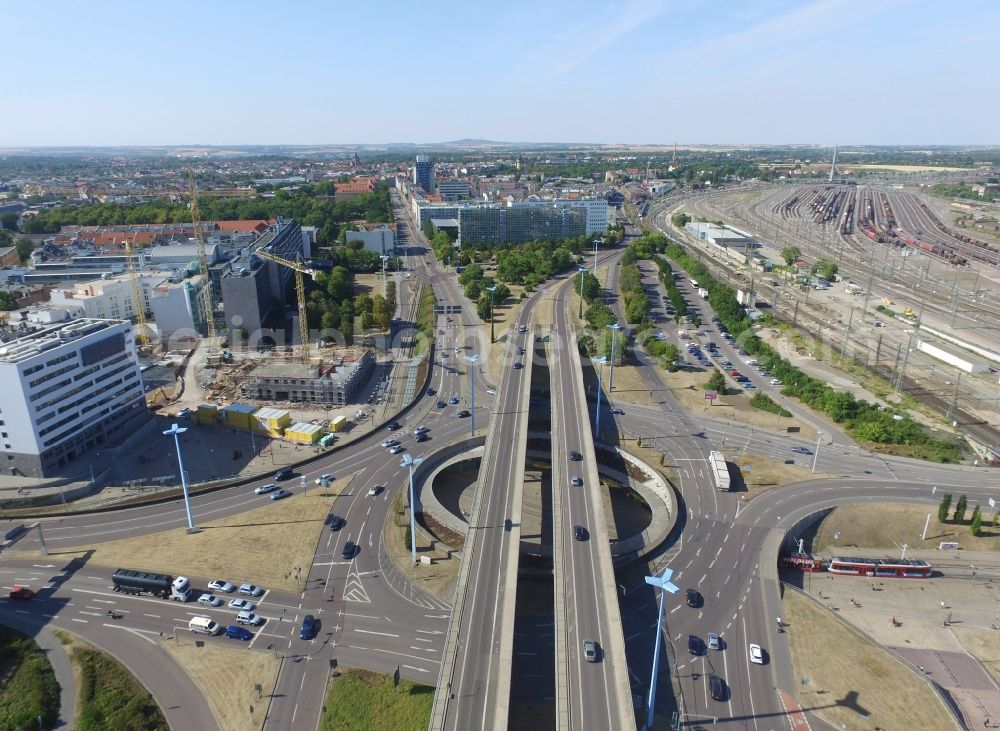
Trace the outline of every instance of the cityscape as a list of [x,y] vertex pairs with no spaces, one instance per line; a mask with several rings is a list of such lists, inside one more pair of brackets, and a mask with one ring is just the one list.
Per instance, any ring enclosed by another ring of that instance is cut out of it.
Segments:
[[[175,35],[174,46],[90,76],[48,57],[16,79],[0,138],[0,729],[413,730],[683,729],[917,731],[1000,727],[1000,272],[1000,142],[994,138],[998,10],[970,0],[955,15],[904,1],[680,8],[655,0],[611,4],[345,8],[293,3],[283,14],[342,36],[246,57],[248,35],[279,20],[256,0],[235,15],[222,7],[56,9],[45,39],[32,9],[10,8],[12,59],[92,33],[129,35],[141,47]],[[856,93],[843,82],[866,77],[888,113],[843,118]],[[927,49],[909,64],[870,45],[893,23],[896,49]],[[980,105],[964,125],[946,110],[958,98]],[[900,114],[918,94],[934,102],[930,114]],[[439,71],[430,61],[458,51],[466,62]],[[772,88],[777,68],[788,78],[780,98]],[[428,80],[450,78],[447,99]]]

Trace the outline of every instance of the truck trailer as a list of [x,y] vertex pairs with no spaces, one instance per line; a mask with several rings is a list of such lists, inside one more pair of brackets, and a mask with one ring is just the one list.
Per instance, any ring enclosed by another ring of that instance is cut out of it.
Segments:
[[188,601],[192,598],[193,592],[189,580],[185,577],[180,576],[175,578],[168,575],[118,568],[112,576],[114,591],[130,594],[140,594],[147,593],[165,599],[172,599],[176,601]]

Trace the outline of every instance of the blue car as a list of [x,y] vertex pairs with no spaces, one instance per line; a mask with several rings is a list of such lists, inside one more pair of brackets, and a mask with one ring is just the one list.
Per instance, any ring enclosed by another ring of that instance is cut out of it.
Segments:
[[243,641],[249,640],[253,637],[253,633],[241,626],[231,625],[226,628],[225,633],[226,637]]
[[299,634],[301,640],[310,640],[315,636],[317,629],[317,623],[313,615],[304,615]]

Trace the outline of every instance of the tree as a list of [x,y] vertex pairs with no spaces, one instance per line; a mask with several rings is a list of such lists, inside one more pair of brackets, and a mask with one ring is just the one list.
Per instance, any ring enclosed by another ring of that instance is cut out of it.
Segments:
[[484,322],[488,320],[490,315],[491,306],[489,293],[483,293],[480,297],[477,303],[477,311],[480,318]]
[[789,267],[801,256],[802,252],[797,246],[791,245],[784,247],[781,251],[781,256]]
[[970,533],[974,536],[979,536],[981,531],[982,521],[981,509],[979,505],[976,505],[973,511],[971,520]]
[[31,254],[34,249],[34,245],[30,239],[22,237],[17,240],[16,247],[17,252],[22,262],[27,262],[30,258]]
[[832,281],[835,277],[839,269],[838,264],[830,258],[822,258],[812,267],[812,273],[824,280]]
[[15,212],[6,212],[0,213],[0,228],[6,229],[12,231],[17,231],[18,214]]
[[373,299],[373,304],[372,313],[375,327],[381,330],[388,330],[392,313],[385,298],[380,295],[376,295]]
[[948,522],[948,517],[952,501],[952,493],[945,493],[942,497],[938,509],[938,518],[939,522],[944,523]]
[[706,390],[713,391],[724,394],[727,386],[725,376],[717,369],[713,369],[713,373],[706,382],[705,385]]
[[678,368],[674,365],[681,355],[678,348],[674,343],[666,343],[664,346],[663,352],[661,359],[665,365],[666,371],[675,372]]
[[465,286],[465,291],[464,289],[465,296],[471,300],[476,300],[480,295],[482,291],[480,280],[474,280],[468,282]]
[[596,329],[602,329],[616,321],[616,317],[614,312],[608,305],[598,302],[589,307],[585,314],[585,318],[590,326]]
[[689,215],[685,213],[677,213],[672,216],[671,219],[672,224],[676,227],[682,229],[689,223],[691,219]]
[[960,523],[964,522],[965,516],[967,509],[967,498],[964,494],[959,497],[953,515],[953,522]]
[[5,291],[0,291],[0,311],[9,311],[17,309],[17,298],[15,294]]

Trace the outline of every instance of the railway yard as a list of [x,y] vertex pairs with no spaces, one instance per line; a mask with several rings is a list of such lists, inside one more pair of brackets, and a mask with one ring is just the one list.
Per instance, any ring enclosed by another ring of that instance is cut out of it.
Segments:
[[[1000,439],[1000,387],[997,380],[1000,355],[1000,239],[972,234],[948,222],[955,214],[947,202],[924,194],[918,186],[859,185],[836,183],[766,185],[688,195],[672,201],[655,213],[666,229],[672,214],[684,211],[694,219],[722,223],[749,236],[752,244],[720,254],[720,247],[699,246],[699,254],[708,253],[722,276],[744,290],[751,290],[763,313],[770,311],[778,321],[790,323],[814,339],[804,349],[808,355],[826,360],[848,359],[882,377],[888,389],[885,401],[905,405],[907,395],[939,414],[938,427],[959,429],[983,459],[997,459]],[[811,265],[828,258],[839,266],[836,283],[808,277]],[[945,348],[976,366],[958,365],[922,352],[928,344]],[[751,249],[778,266],[772,273],[746,263]],[[802,252],[796,267],[786,267],[781,252],[792,245]],[[672,229],[689,244],[698,240]]]

